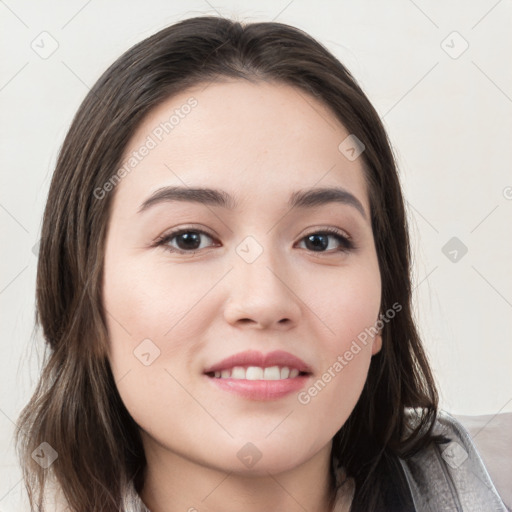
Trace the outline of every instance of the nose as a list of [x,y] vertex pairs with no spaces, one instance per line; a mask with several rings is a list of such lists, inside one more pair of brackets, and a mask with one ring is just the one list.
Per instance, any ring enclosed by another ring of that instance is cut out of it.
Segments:
[[298,324],[303,303],[294,290],[297,277],[292,268],[270,250],[265,248],[257,258],[252,262],[244,257],[243,253],[234,255],[233,269],[230,273],[228,286],[229,294],[224,311],[225,320],[232,325],[246,325],[256,329],[265,329],[272,328],[286,330]]

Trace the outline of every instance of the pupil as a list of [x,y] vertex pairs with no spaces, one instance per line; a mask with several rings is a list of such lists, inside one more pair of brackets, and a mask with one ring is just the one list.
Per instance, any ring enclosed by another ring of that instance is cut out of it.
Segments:
[[312,234],[314,235],[309,235],[307,238],[308,241],[312,242],[312,247],[315,248],[325,249],[328,246],[327,237],[326,237],[322,235]]
[[180,235],[179,239],[184,240],[186,244],[182,244],[180,245],[184,245],[186,249],[196,249],[199,247],[200,243],[198,233],[185,233]]

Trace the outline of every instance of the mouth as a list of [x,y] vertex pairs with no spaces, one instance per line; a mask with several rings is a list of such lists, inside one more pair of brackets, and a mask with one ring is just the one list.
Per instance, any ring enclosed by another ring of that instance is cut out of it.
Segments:
[[302,388],[313,374],[310,367],[299,358],[283,351],[277,351],[266,354],[254,351],[247,351],[225,359],[205,370],[204,374],[216,389],[236,394],[246,399],[263,401],[268,400],[276,400]]

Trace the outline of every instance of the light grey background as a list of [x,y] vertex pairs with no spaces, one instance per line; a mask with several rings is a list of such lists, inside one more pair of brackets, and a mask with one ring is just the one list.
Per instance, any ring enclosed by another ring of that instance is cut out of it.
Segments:
[[[12,445],[13,424],[37,381],[39,340],[32,338],[36,266],[34,249],[39,237],[43,209],[58,151],[75,112],[87,92],[107,66],[132,45],[173,22],[196,15],[219,14],[243,21],[278,21],[297,26],[318,39],[352,71],[384,120],[397,156],[410,218],[414,257],[416,316],[441,389],[442,407],[452,413],[475,415],[512,411],[512,225],[512,69],[511,2],[506,0],[437,2],[396,0],[381,2],[367,0],[354,2],[298,0],[270,1],[103,1],[0,1],[0,67],[1,149],[0,222],[2,243],[0,277],[1,342],[0,351],[0,512],[20,510],[22,486]],[[445,245],[456,236],[455,246]],[[461,243],[469,250],[462,256]]]

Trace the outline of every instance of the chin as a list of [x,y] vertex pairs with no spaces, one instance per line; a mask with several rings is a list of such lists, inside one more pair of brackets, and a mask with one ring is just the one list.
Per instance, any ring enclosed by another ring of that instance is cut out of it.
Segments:
[[288,442],[285,441],[287,437],[277,437],[271,440],[272,434],[265,440],[263,435],[261,440],[253,439],[246,437],[242,440],[235,440],[233,450],[236,459],[231,458],[225,462],[232,466],[229,470],[240,474],[244,474],[254,476],[268,476],[268,473],[272,474],[276,474],[289,471],[304,463],[320,450],[321,446],[314,446],[306,439],[299,441],[295,440],[296,436],[288,436]]

